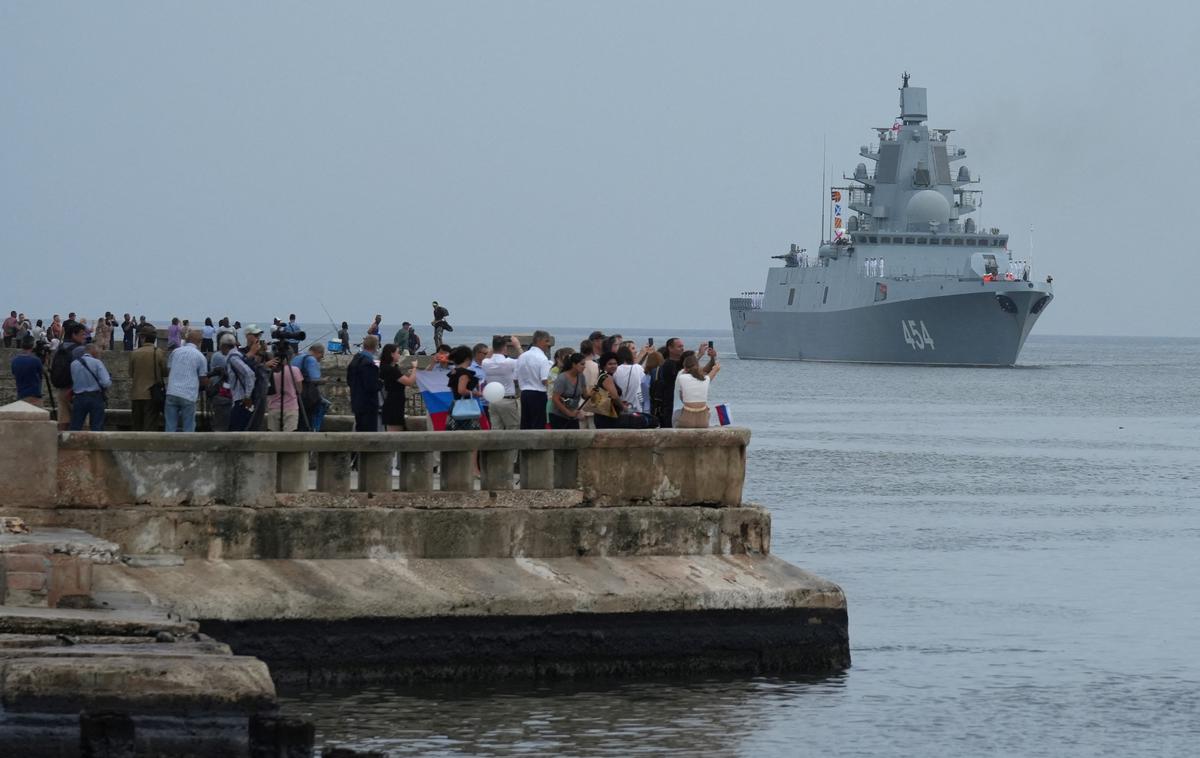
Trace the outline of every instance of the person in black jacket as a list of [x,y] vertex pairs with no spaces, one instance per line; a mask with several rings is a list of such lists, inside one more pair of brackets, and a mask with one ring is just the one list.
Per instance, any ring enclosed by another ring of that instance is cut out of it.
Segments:
[[350,394],[352,411],[355,417],[355,431],[379,431],[379,398],[380,386],[379,375],[380,371],[376,359],[375,352],[378,346],[378,338],[374,335],[368,335],[363,339],[362,351],[353,358],[347,368],[346,379]]
[[684,348],[680,337],[671,337],[660,351],[664,359],[657,376],[651,386],[651,401],[652,412],[662,428],[670,428],[672,423],[676,378],[679,371],[680,361]]
[[433,320],[431,324],[434,328],[434,341],[435,349],[440,348],[443,343],[442,338],[443,331],[448,331],[453,332],[453,327],[445,320],[449,315],[448,309],[441,305],[436,301],[432,301],[433,315]]

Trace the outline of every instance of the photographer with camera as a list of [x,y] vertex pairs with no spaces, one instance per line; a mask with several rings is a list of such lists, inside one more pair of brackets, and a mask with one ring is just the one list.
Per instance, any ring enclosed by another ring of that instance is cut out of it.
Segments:
[[278,322],[272,332],[271,358],[264,364],[271,372],[268,377],[267,404],[265,418],[267,431],[294,431],[298,428],[300,419],[300,404],[299,400],[303,377],[300,369],[292,364],[291,359],[300,341],[306,338],[305,332],[299,329],[295,321],[295,315],[291,313],[288,324]]
[[[245,353],[237,349],[229,351],[226,361],[226,374],[230,392],[231,406],[228,427],[228,431],[251,431],[255,415],[255,392],[258,387],[258,379],[255,367],[258,362],[258,355],[264,345],[258,338],[262,330],[258,330],[252,343],[246,349]],[[249,329],[246,336],[250,343]]]
[[268,395],[268,406],[266,416],[266,431],[297,431],[300,415],[299,392],[303,382],[303,376],[299,368],[291,364],[282,357],[278,357],[271,362],[275,364],[271,377],[272,387]]
[[218,351],[212,354],[209,360],[209,382],[207,391],[212,412],[211,427],[213,431],[222,432],[230,430],[230,415],[233,404],[229,381],[228,360],[230,353],[234,351],[236,340],[231,332],[222,334],[218,342]]
[[[247,346],[240,351],[231,351],[227,360],[227,366],[233,403],[230,419],[230,431],[263,431],[270,380],[269,370],[275,365],[268,356],[268,345],[262,340],[263,330],[252,323],[245,330]],[[249,381],[243,371],[249,371]]]

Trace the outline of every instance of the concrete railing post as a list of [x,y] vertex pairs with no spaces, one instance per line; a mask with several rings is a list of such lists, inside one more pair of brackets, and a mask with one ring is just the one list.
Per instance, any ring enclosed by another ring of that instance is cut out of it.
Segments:
[[510,450],[500,450],[496,451],[480,451],[480,486],[482,490],[514,490],[514,470],[515,452]]
[[573,449],[560,449],[554,451],[554,487],[558,489],[578,489],[578,451]]
[[433,453],[425,451],[405,452],[401,454],[400,471],[400,490],[408,492],[427,492],[433,490]]
[[474,451],[443,451],[441,455],[440,474],[441,491],[469,491],[474,489]]
[[317,490],[321,492],[342,494],[350,492],[350,454],[345,452],[319,452],[318,456],[317,471]]
[[46,410],[19,400],[0,408],[0,506],[25,506],[42,507],[54,505],[57,495],[58,452],[57,427]]
[[308,468],[309,454],[302,452],[287,452],[277,454],[277,492],[284,493],[299,493],[308,491]]
[[393,490],[392,467],[395,454],[391,452],[359,453],[358,490],[362,492],[389,492]]
[[539,450],[527,450],[520,450],[520,484],[522,489],[540,490],[545,489],[553,489],[555,484],[554,451],[549,449]]

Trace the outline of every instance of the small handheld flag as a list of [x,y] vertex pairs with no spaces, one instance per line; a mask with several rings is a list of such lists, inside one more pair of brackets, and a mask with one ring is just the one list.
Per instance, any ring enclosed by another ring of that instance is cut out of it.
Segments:
[[717,404],[715,408],[718,421],[721,426],[726,426],[732,424],[728,404]]

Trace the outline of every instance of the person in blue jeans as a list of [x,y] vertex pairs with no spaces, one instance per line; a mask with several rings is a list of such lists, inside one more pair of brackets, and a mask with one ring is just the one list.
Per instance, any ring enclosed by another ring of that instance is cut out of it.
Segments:
[[202,333],[198,330],[192,330],[187,336],[183,345],[170,353],[168,360],[168,371],[164,412],[166,431],[195,432],[195,421],[196,402],[201,387],[207,384],[208,361],[198,347],[202,339]]
[[91,431],[103,431],[105,422],[106,398],[106,390],[113,384],[110,375],[104,364],[99,359],[100,346],[94,342],[86,345],[80,356],[72,361],[71,367],[72,385],[72,399],[69,431],[81,431],[86,419]]

